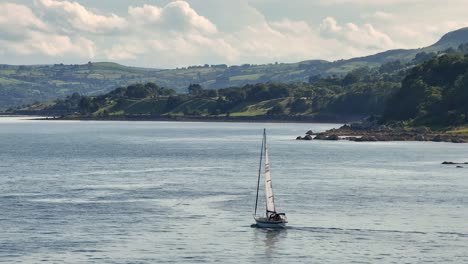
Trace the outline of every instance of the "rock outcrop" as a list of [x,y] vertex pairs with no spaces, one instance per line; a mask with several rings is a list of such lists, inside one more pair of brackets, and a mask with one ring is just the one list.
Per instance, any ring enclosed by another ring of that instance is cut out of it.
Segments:
[[363,125],[358,125],[354,124],[350,125],[344,125],[338,129],[332,129],[315,135],[314,139],[321,140],[347,140],[359,142],[393,141],[427,141],[440,142],[463,143],[468,143],[468,136],[454,135],[442,132],[434,132],[425,127],[419,127],[408,129],[401,127],[392,128],[387,126],[372,125],[371,122]]

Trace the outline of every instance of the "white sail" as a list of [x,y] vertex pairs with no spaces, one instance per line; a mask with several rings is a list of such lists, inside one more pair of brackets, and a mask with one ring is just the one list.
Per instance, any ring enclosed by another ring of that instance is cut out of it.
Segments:
[[265,144],[265,184],[266,202],[267,218],[270,214],[270,212],[276,212],[275,208],[274,201],[272,186],[272,182],[270,170],[270,166],[268,154],[268,150],[266,146],[266,141]]
[[[272,182],[270,170],[270,165],[266,140],[266,132],[264,128],[264,134],[262,144],[262,149],[260,157],[260,163],[258,173],[256,198],[254,216],[256,222],[256,226],[262,228],[284,228],[288,222],[285,214],[276,212],[272,187]],[[266,201],[266,213],[265,217],[261,216],[257,216],[258,195],[259,195],[260,182],[262,171],[262,166],[264,160],[265,189]]]

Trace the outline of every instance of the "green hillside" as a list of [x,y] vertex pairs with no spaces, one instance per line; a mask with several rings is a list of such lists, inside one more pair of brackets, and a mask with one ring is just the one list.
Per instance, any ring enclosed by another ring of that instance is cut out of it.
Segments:
[[424,126],[439,130],[444,129],[455,135],[467,135],[468,119],[468,54],[455,53],[436,56],[429,60],[409,69],[406,64],[395,62],[384,64],[378,68],[361,67],[341,76],[316,76],[309,79],[309,83],[296,83],[286,84],[269,82],[219,89],[204,89],[201,85],[193,84],[186,88],[189,93],[182,93],[150,83],[140,83],[118,88],[106,94],[94,96],[85,96],[75,93],[65,99],[47,103],[38,103],[27,107],[14,109],[15,114],[32,114],[62,116],[69,118],[140,118],[163,117],[210,118],[252,118],[290,120],[301,118],[321,118],[325,120],[349,119],[368,116],[381,116],[381,124],[400,127]]
[[65,65],[64,64],[24,66],[0,65],[0,109],[28,104],[35,102],[44,102],[66,97],[76,92],[82,95],[96,95],[105,93],[120,86],[126,86],[133,83],[141,83],[152,82],[164,87],[172,88],[178,92],[186,92],[186,87],[192,83],[200,84],[206,89],[218,89],[228,87],[239,87],[249,84],[272,82],[283,83],[297,83],[308,82],[310,77],[315,78],[319,75],[323,77],[334,76],[343,76],[354,70],[366,67],[372,69],[377,69],[383,65],[395,63],[409,67],[429,59],[438,53],[451,52],[456,52],[462,44],[468,42],[468,29],[464,28],[447,34],[439,41],[433,45],[425,48],[409,50],[392,50],[369,56],[331,62],[320,60],[312,60],[295,63],[276,63],[260,65],[247,64],[238,66],[214,65],[192,66],[174,69],[149,69],[123,66],[118,64],[109,62],[91,63],[80,65]]
[[124,87],[120,87],[106,94],[94,96],[85,96],[75,93],[63,100],[57,100],[52,103],[39,103],[26,107],[17,109],[13,112],[20,114],[32,114],[74,116],[80,118],[137,117],[162,117],[167,116],[204,117],[265,117],[271,119],[285,119],[297,117],[335,117],[345,118],[358,116],[377,115],[383,113],[385,102],[389,96],[399,89],[401,80],[404,76],[406,66],[401,64],[394,65],[384,65],[378,68],[361,67],[354,70],[341,77],[335,76],[316,76],[310,79],[308,83],[269,83],[247,84],[242,86],[218,89],[204,89],[200,84],[193,84],[186,88],[189,93],[178,93],[174,90],[161,87],[153,83],[135,84]]
[[177,91],[159,86],[153,83],[131,85],[118,88],[106,94],[95,96],[85,96],[75,93],[65,99],[47,103],[39,103],[23,108],[14,109],[17,114],[33,114],[73,116],[80,118],[185,116],[186,117],[263,117],[271,119],[289,119],[297,117],[323,117],[344,119],[359,116],[382,116],[382,122],[387,125],[398,124],[398,126],[426,126],[434,128],[458,127],[451,133],[458,134],[465,134],[468,123],[468,55],[456,53],[440,55],[410,69],[400,63],[388,63],[376,68],[363,67],[354,70],[341,77],[334,76],[310,78],[309,83],[294,83],[290,84],[272,83],[247,84],[243,86],[218,89],[206,89],[195,83],[186,88],[188,93],[177,93]]
[[113,63],[89,63],[84,65],[65,65],[61,64],[51,65],[20,66],[0,65],[0,108],[5,107],[25,104],[37,101],[49,101],[58,98],[62,98],[75,92],[82,94],[97,94],[104,93],[118,86],[146,80],[152,77],[158,70],[127,67]]
[[468,124],[468,55],[442,55],[434,58],[412,69],[402,82],[402,88],[395,94],[391,98],[385,110],[384,121],[389,122],[394,121],[405,122],[412,125],[422,125],[446,127],[447,126],[459,126]]

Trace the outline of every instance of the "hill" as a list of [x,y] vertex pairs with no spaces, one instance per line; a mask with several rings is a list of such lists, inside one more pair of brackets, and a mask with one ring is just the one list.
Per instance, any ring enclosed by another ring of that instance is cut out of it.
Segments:
[[439,41],[429,47],[430,48],[432,48],[436,50],[441,50],[456,47],[460,45],[468,42],[468,27],[464,28],[462,28],[448,33],[443,36]]
[[416,49],[401,49],[391,50],[364,57],[354,58],[347,61],[352,62],[363,62],[372,63],[370,62],[381,64],[388,62],[399,60],[403,62],[408,62],[412,60],[418,56],[425,54],[429,54],[433,53],[433,55],[438,54],[436,53],[444,52],[450,49],[458,49],[460,45],[468,43],[468,27],[466,28],[462,28],[448,33],[442,36],[440,40],[430,46]]
[[124,66],[114,63],[103,62],[101,63],[90,63],[82,65],[65,65],[61,64],[49,65],[20,66],[4,65],[0,65],[0,110],[2,107],[15,106],[30,103],[36,101],[49,101],[58,98],[62,98],[75,92],[82,94],[97,94],[104,93],[120,85],[124,85],[134,82],[138,82],[152,78],[153,74],[160,70],[129,67]]
[[[389,94],[386,101],[382,118],[371,117],[361,122],[343,126],[338,129],[333,129],[317,135],[317,139],[337,140],[342,139],[347,139],[355,141],[426,141],[462,143],[468,142],[468,54],[444,54],[434,57],[427,61],[408,70],[403,79],[400,88]],[[460,49],[466,49],[468,45],[461,45]]]
[[[380,121],[387,126],[407,127],[424,126],[436,129],[451,127],[462,127],[468,125],[468,56],[461,53],[450,53],[436,56],[412,68],[398,62],[384,64],[377,69],[365,67],[356,69],[343,76],[311,77],[308,83],[294,83],[290,84],[272,83],[248,84],[243,86],[218,89],[205,89],[196,83],[187,87],[188,93],[182,93],[150,83],[144,84],[135,84],[118,88],[106,94],[94,96],[85,96],[75,93],[65,99],[47,103],[37,103],[25,108],[15,109],[16,114],[33,114],[73,116],[77,118],[110,118],[114,117],[129,118],[170,117],[174,116],[204,118],[239,117],[290,120],[301,118],[318,118],[333,120],[353,119],[358,116],[383,116]],[[468,45],[461,45],[462,50]]]
[[188,93],[178,93],[174,90],[161,87],[153,83],[141,84],[135,84],[124,87],[120,87],[106,94],[95,96],[85,96],[75,93],[64,100],[58,100],[48,103],[39,103],[23,108],[14,110],[18,114],[32,114],[74,116],[78,118],[121,118],[180,117],[213,118],[234,117],[239,118],[288,119],[297,120],[303,118],[318,118],[331,120],[352,118],[374,114],[378,115],[382,113],[386,99],[398,89],[405,72],[405,65],[397,64],[390,67],[383,67],[371,69],[366,67],[356,69],[341,77],[335,76],[321,77],[317,76],[310,79],[308,83],[271,83],[247,84],[242,86],[219,89],[204,89],[201,85],[193,84],[187,88]]
[[311,76],[343,76],[349,72],[364,67],[377,68],[385,64],[399,63],[411,67],[432,57],[438,53],[452,51],[449,49],[458,49],[461,44],[468,42],[468,27],[445,34],[437,43],[428,47],[417,49],[405,50],[401,49],[388,51],[369,56],[331,62],[322,60],[312,60],[295,63],[276,63],[260,65],[245,64],[240,66],[214,65],[192,66],[175,69],[149,69],[123,66],[115,63],[104,62],[79,65],[62,65],[64,64],[25,66],[0,65],[0,109],[27,104],[37,101],[49,101],[58,98],[63,98],[76,92],[82,95],[95,95],[108,92],[117,87],[137,83],[153,82],[161,86],[174,89],[178,92],[185,92],[189,84],[196,83],[207,89],[215,89],[259,83],[274,82],[284,83],[307,82]]
[[391,97],[388,103],[383,117],[385,122],[389,123],[393,121],[405,122],[411,125],[424,125],[434,127],[458,126],[468,124],[468,55],[453,54],[435,57],[428,61],[412,69],[407,76],[403,80],[401,89]]

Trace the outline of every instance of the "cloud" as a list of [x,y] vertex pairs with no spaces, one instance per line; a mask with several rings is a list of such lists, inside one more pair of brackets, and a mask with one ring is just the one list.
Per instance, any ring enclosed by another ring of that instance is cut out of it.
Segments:
[[174,1],[161,8],[150,5],[145,5],[142,7],[129,7],[128,12],[133,19],[140,24],[145,24],[147,23],[159,26],[159,29],[183,32],[192,31],[197,31],[204,33],[212,34],[217,32],[217,29],[215,25],[205,17],[201,16],[185,1]]
[[128,8],[128,12],[131,17],[136,21],[140,21],[146,23],[158,23],[161,19],[161,15],[162,9],[156,6],[146,4],[141,7],[135,7],[131,6]]
[[[126,20],[114,14],[106,16],[93,13],[77,2],[50,0],[36,0],[35,2],[37,6],[42,12],[45,18],[51,19],[56,24],[61,24],[66,22],[75,29],[92,33],[101,33],[112,32],[126,28]],[[62,26],[66,28],[66,25]]]
[[27,28],[28,29],[47,30],[47,25],[36,16],[29,7],[22,5],[15,4],[11,3],[0,3],[0,27],[3,29],[7,28],[11,28],[15,30],[20,28],[23,29]]
[[0,42],[2,53],[9,52],[20,55],[42,54],[48,56],[59,56],[70,55],[91,58],[95,55],[95,48],[93,42],[83,37],[70,37],[66,35],[59,34],[54,32],[52,27],[40,19],[29,7],[21,5],[8,3],[4,3],[0,5],[0,32],[2,36]]
[[187,63],[196,64],[203,60],[206,62],[232,61],[237,56],[236,53],[230,45],[223,40],[215,24],[205,17],[198,14],[187,2],[181,1],[175,1],[161,7],[146,4],[142,6],[130,6],[128,9],[128,15],[127,20],[129,24],[129,29],[119,37],[119,41],[109,47],[105,48],[103,53],[106,59],[126,61],[130,63],[137,61],[144,63],[155,63],[156,60],[159,65],[186,66]]
[[129,39],[124,42],[116,44],[109,48],[110,49],[105,50],[105,54],[106,58],[112,61],[131,60],[138,59],[138,56],[143,54],[147,52],[148,48],[150,42],[142,40],[133,40]]
[[320,4],[325,5],[349,4],[358,5],[378,6],[387,5],[394,5],[405,4],[409,5],[410,4],[427,2],[427,0],[320,0]]
[[[423,8],[428,4],[421,0],[384,0],[380,1],[362,0],[323,0],[312,2],[305,0],[295,0],[279,11],[273,9],[283,1],[277,0],[240,0],[234,1],[202,0],[154,1],[139,5],[131,0],[108,1],[68,0],[34,0],[34,4],[0,3],[0,58],[9,62],[19,58],[23,61],[38,57],[59,62],[85,62],[90,59],[114,61],[125,64],[150,67],[172,67],[199,64],[220,64],[267,63],[275,61],[292,62],[310,59],[323,59],[332,60],[366,55],[394,48],[415,48],[431,44],[447,31],[467,25],[464,11],[457,7],[433,0],[428,0],[437,12]],[[308,11],[301,16],[297,16],[302,7]],[[338,7],[345,7],[347,12],[336,11]],[[162,6],[153,3],[168,3]],[[459,4],[463,0],[452,0]],[[42,63],[36,60],[29,63]],[[451,17],[444,14],[456,14]]]
[[390,13],[382,11],[375,11],[375,12],[371,14],[366,14],[362,16],[365,18],[369,18],[373,19],[386,21],[394,19],[396,17],[391,13]]
[[94,43],[84,38],[80,38],[72,39],[68,36],[53,34],[44,34],[37,32],[29,32],[24,42],[10,45],[11,48],[16,49],[19,53],[28,54],[41,53],[50,56],[62,56],[68,53],[77,55],[81,57],[86,57],[90,58],[94,57]]
[[323,35],[327,37],[332,37],[341,32],[343,27],[339,26],[335,18],[331,17],[328,17],[324,19],[323,20],[319,27],[322,34]]
[[1,45],[4,50],[10,51],[18,54],[19,55],[28,55],[37,54],[55,57],[62,57],[66,55],[77,56],[83,58],[93,58],[95,55],[95,46],[92,41],[82,37],[70,38],[69,36],[56,34],[33,31],[24,31],[21,37],[21,41],[4,40],[0,40]]
[[209,20],[202,16],[198,15],[196,11],[192,9],[188,3],[184,1],[176,1],[171,3],[164,7],[162,11],[161,17],[166,26],[170,26],[181,29],[188,30],[195,29],[200,31],[204,33],[216,33],[217,30],[215,25]]
[[312,31],[310,26],[307,22],[303,21],[296,21],[287,19],[283,19],[283,20],[275,22],[271,22],[270,25],[271,26],[276,29],[280,31],[287,32],[299,35],[302,34],[312,34]]
[[237,32],[249,26],[253,26],[262,24],[267,20],[264,14],[251,5],[252,0],[239,0],[231,1],[209,0],[205,0],[201,1],[197,0],[187,0],[196,11],[202,14],[213,23],[217,26],[218,31],[225,32]]
[[37,10],[33,11],[25,6],[19,6],[31,20],[26,25],[35,29],[20,31],[17,41],[3,42],[5,48],[18,54],[41,54],[52,57],[80,57],[85,59],[94,58],[135,65],[172,67],[206,63],[213,64],[226,63],[231,64],[254,63],[267,63],[273,61],[292,62],[307,59],[336,59],[353,55],[362,55],[371,50],[376,50],[390,45],[392,40],[369,24],[359,26],[351,23],[342,26],[332,17],[325,18],[320,25],[312,25],[305,21],[285,18],[277,21],[269,21],[246,1],[242,1],[241,9],[248,11],[249,23],[240,23],[235,27],[219,31],[215,23],[196,12],[186,1],[173,1],[164,6],[149,5],[133,6],[128,7],[126,15],[101,15],[76,2],[51,0],[36,0]]
[[340,41],[345,45],[351,46],[355,49],[368,50],[376,50],[374,51],[389,49],[396,47],[392,39],[384,33],[375,29],[371,24],[367,23],[360,26],[353,23],[348,23],[343,26],[338,25],[338,23],[334,17],[327,17],[322,22],[320,26],[320,31],[321,35],[327,38],[334,38]]
[[95,47],[93,42],[85,38],[79,37],[73,39],[64,35],[52,34],[34,31],[28,31],[24,33],[20,42],[5,40],[1,40],[0,42],[4,50],[7,50],[18,54],[19,55],[28,55],[37,54],[58,57],[62,57],[66,55],[76,56],[84,58],[93,58],[95,55]]

